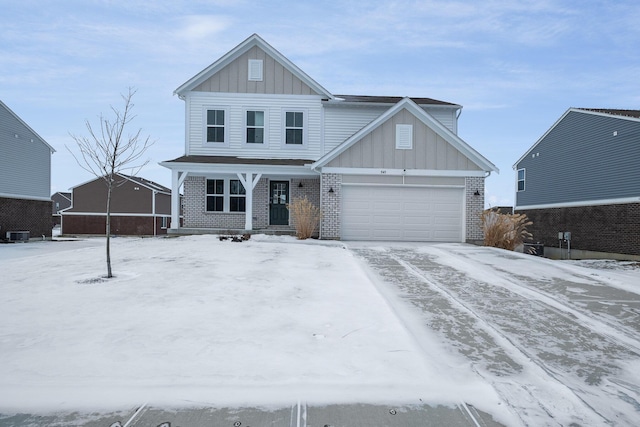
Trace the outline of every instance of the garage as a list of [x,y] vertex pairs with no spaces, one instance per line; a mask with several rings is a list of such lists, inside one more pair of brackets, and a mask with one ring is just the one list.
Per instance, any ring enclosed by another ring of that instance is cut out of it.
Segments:
[[449,242],[462,242],[464,233],[463,220],[464,205],[463,188],[410,186],[372,185],[342,185],[341,239],[346,240],[418,241]]

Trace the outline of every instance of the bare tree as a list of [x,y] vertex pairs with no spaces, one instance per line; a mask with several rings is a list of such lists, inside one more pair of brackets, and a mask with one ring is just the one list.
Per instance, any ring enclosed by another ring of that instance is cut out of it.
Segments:
[[141,137],[142,128],[133,133],[125,133],[126,128],[135,117],[132,113],[133,106],[132,99],[137,91],[130,87],[127,94],[121,94],[124,104],[124,109],[120,110],[110,106],[113,115],[111,119],[100,114],[99,119],[99,127],[94,128],[88,120],[84,120],[89,136],[70,135],[76,142],[79,152],[78,157],[67,147],[80,167],[99,178],[103,179],[107,187],[106,214],[106,246],[107,278],[113,277],[112,273],[110,251],[111,200],[113,189],[122,183],[117,181],[118,174],[126,170],[129,175],[136,175],[150,160],[140,161],[145,151],[156,141],[151,141],[149,136]]

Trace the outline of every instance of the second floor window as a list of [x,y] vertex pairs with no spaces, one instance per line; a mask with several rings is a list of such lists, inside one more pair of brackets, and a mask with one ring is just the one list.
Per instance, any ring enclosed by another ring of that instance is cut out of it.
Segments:
[[264,143],[264,111],[247,111],[246,114],[246,143],[256,143],[260,144]]
[[285,125],[285,144],[303,145],[303,112],[286,112]]
[[525,169],[519,169],[517,172],[517,191],[524,191],[525,189]]
[[223,143],[225,142],[225,110],[207,110],[207,129],[206,142]]

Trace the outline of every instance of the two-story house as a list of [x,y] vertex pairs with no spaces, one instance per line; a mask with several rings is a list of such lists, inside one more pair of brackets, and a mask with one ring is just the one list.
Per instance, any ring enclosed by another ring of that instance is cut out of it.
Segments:
[[40,238],[41,236],[52,237],[52,209],[50,196],[51,180],[51,156],[55,151],[52,147],[4,103],[0,100],[0,238],[5,238],[7,232],[16,231],[28,231],[30,236]]
[[[534,223],[527,229],[533,233],[534,240],[544,243],[548,247],[571,246],[574,257],[587,257],[602,256],[601,252],[640,256],[640,110],[625,110],[570,108],[553,125],[513,166],[516,173],[516,198],[515,209],[517,213],[525,213]],[[560,232],[570,232],[567,241],[558,237]],[[553,253],[549,249],[545,248],[545,253]]]
[[[152,236],[165,234],[170,226],[171,200],[171,193],[169,189],[159,184],[141,177],[127,175],[116,173],[111,197],[110,222],[111,233],[115,235],[148,235]],[[68,235],[82,234],[97,235],[106,235],[106,207],[108,188],[102,176],[76,186],[72,188],[71,199],[71,206],[61,211],[61,233]]]
[[[324,239],[438,241],[464,242],[482,240],[478,218],[484,206],[484,180],[496,167],[456,135],[460,105],[427,98],[333,95],[255,33],[208,67],[177,88],[175,92],[185,103],[186,115],[185,156],[160,163],[172,171],[172,233],[196,233],[234,230],[289,229],[291,224],[287,204],[293,199],[305,196],[322,210],[319,236]],[[178,229],[179,196],[181,185],[184,192],[184,229]]]

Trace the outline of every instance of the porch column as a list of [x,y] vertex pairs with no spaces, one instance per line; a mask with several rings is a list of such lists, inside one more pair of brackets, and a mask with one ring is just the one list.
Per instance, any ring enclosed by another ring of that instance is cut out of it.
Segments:
[[172,170],[172,180],[171,203],[171,228],[176,229],[180,228],[180,192],[179,190],[185,179],[188,173],[182,171]]
[[250,173],[237,173],[238,178],[244,187],[245,188],[246,196],[245,223],[245,230],[249,231],[253,229],[252,226],[252,215],[253,195],[253,191],[255,187],[263,174],[257,173],[248,172]]

